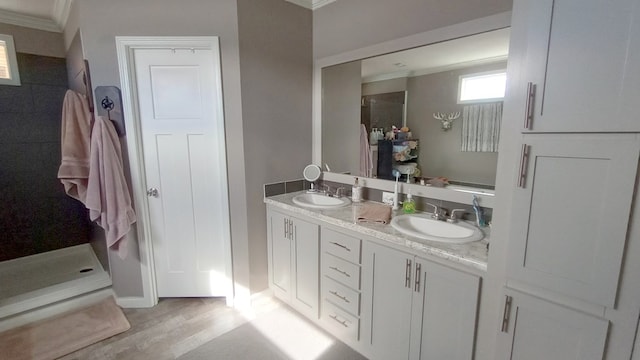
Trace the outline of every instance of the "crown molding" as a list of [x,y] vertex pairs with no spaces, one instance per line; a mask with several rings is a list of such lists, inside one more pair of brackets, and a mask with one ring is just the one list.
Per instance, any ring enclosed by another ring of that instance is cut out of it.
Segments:
[[337,0],[285,0],[287,1],[306,8],[311,10],[315,10],[319,8],[335,1]]
[[74,0],[56,0],[54,4],[53,12],[52,17],[54,21],[58,26],[61,32],[65,27],[71,10],[71,6]]
[[13,25],[25,27],[52,32],[62,32],[65,26],[69,16],[73,0],[55,0],[51,15],[50,13],[51,19],[44,18],[23,14],[7,10],[0,10],[0,22]]
[[61,32],[61,28],[53,20],[32,16],[22,14],[6,10],[0,10],[0,22],[8,24],[13,25],[31,28],[52,32]]

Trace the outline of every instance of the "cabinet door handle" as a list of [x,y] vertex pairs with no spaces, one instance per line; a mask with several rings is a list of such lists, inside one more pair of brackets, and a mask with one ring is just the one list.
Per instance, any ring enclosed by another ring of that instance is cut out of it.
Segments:
[[409,288],[410,290],[411,286],[411,271],[412,263],[410,259],[407,259],[406,261],[405,276],[405,287]]
[[329,243],[342,248],[349,252],[351,252],[351,249],[348,247],[342,244],[335,242],[331,242]]
[[532,122],[534,114],[534,106],[536,89],[536,85],[531,82],[528,82],[527,87],[527,91],[526,106],[525,113],[524,128],[527,130],[531,130]]
[[420,292],[421,273],[421,264],[416,262],[415,284],[414,289],[415,292]]
[[501,332],[508,332],[508,328],[511,309],[512,299],[512,297],[507,295],[505,297],[505,301],[503,313],[502,323],[501,328]]
[[289,239],[289,233],[288,228],[289,230],[288,223],[288,219],[284,218],[284,234],[286,239]]
[[351,303],[350,302],[346,296],[341,295],[336,291],[331,290],[331,291],[328,292],[340,299],[347,303]]
[[339,320],[337,316],[338,315],[330,315],[329,317],[336,321],[337,322],[345,327],[349,327],[346,320]]
[[528,166],[529,154],[530,147],[526,144],[522,144],[521,154],[518,178],[518,187],[525,188],[526,184],[527,170]]
[[329,267],[329,269],[331,269],[348,277],[351,277],[350,274],[345,271],[333,266]]

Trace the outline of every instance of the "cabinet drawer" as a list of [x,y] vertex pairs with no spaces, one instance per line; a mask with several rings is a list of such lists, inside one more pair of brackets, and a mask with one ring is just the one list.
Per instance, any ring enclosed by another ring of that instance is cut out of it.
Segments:
[[341,340],[348,339],[346,340],[358,341],[359,337],[359,319],[341,309],[325,300],[322,305],[323,305],[322,309],[321,322],[330,328],[330,333]]
[[359,290],[360,282],[360,266],[349,262],[329,254],[323,254],[322,274],[331,278],[351,288]]
[[357,264],[360,263],[361,240],[335,231],[322,228],[322,241],[323,251]]
[[359,315],[359,307],[360,293],[333,280],[324,276],[323,280],[322,289],[323,298],[333,303],[346,310],[353,315]]

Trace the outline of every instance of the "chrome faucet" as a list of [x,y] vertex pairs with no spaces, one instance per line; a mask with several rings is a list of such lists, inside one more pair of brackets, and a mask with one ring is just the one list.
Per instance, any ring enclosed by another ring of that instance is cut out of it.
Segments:
[[427,203],[427,205],[433,207],[433,209],[432,218],[436,220],[444,220],[446,216],[446,210],[443,209],[434,204],[430,203]]
[[335,194],[336,195],[334,196],[339,198],[344,196],[343,193],[345,190],[345,188],[343,187],[338,187],[336,190]]

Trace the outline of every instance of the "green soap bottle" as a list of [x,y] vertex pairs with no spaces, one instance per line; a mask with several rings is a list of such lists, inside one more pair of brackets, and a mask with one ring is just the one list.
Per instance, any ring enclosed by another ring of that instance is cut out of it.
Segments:
[[416,208],[415,201],[412,197],[411,193],[409,192],[404,202],[403,203],[403,212],[406,214],[411,214],[416,212]]

